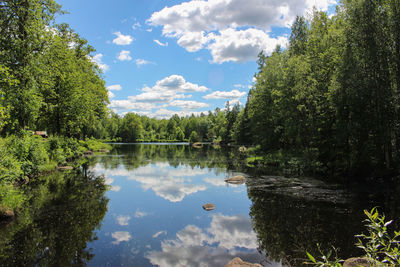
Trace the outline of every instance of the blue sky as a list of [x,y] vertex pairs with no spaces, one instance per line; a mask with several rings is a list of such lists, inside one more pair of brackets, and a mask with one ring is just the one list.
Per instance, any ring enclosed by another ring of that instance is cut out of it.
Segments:
[[110,107],[119,114],[131,112],[158,118],[168,118],[175,113],[184,116],[224,107],[226,102],[244,104],[250,87],[253,82],[253,75],[257,71],[256,56],[262,49],[268,54],[279,44],[285,48],[290,31],[290,26],[296,15],[306,15],[314,5],[320,10],[330,10],[336,4],[335,0],[196,0],[189,1],[173,0],[116,0],[111,2],[103,0],[57,0],[69,14],[58,16],[57,23],[66,22],[96,49],[93,58],[103,70],[110,99]]

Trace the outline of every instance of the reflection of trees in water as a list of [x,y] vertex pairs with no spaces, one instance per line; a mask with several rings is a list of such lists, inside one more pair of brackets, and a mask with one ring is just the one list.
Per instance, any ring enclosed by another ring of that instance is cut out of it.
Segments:
[[149,164],[160,163],[167,163],[171,166],[176,167],[180,165],[188,165],[192,167],[207,168],[214,168],[226,170],[230,166],[231,156],[228,149],[215,149],[210,145],[205,145],[201,148],[194,148],[188,145],[167,145],[141,144],[127,145],[114,145],[114,149],[108,155],[96,158],[103,167],[109,169],[109,168],[114,169],[123,164],[127,170],[133,170],[141,166],[145,166]]
[[340,204],[336,204],[331,201],[318,201],[303,195],[301,190],[298,195],[278,194],[272,189],[262,189],[248,184],[248,195],[253,203],[250,212],[254,228],[257,233],[260,249],[264,249],[269,257],[277,261],[281,260],[291,262],[292,266],[302,266],[307,251],[314,255],[319,255],[317,244],[320,244],[322,249],[325,253],[334,247],[339,249],[339,257],[344,258],[361,255],[362,251],[354,246],[356,240],[355,235],[366,231],[363,221],[365,217],[362,209],[369,209],[377,205],[390,219],[400,220],[398,216],[400,208],[398,195],[387,192],[383,195],[392,196],[383,198],[382,192],[378,193],[375,187],[374,193],[363,192],[348,194],[348,199]]
[[107,190],[103,177],[95,177],[91,174],[84,176],[78,170],[67,174],[58,172],[42,179],[43,182],[32,189],[30,206],[26,208],[16,221],[0,230],[0,260],[3,266],[30,266],[34,265],[45,266],[67,266],[74,265],[83,266],[94,257],[86,243],[97,239],[94,230],[99,228],[107,210],[108,199],[104,195]]
[[248,188],[248,194],[253,203],[250,211],[250,215],[253,221],[253,226],[258,236],[260,248],[266,251],[268,256],[272,259],[277,261],[281,260],[285,261],[289,261],[300,266],[305,259],[306,250],[314,255],[319,255],[316,244],[321,244],[322,249],[329,250],[334,246],[339,249],[345,256],[351,255],[354,250],[354,233],[358,233],[361,229],[362,214],[356,214],[360,216],[349,216],[348,212],[343,208],[337,207],[333,203],[312,201],[308,201],[299,197],[277,194],[256,189]]

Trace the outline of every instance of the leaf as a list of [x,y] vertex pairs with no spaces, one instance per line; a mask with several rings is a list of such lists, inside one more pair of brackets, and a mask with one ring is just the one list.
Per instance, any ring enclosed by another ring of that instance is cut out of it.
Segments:
[[306,252],[309,259],[314,263],[316,263],[316,260],[315,259],[310,253]]
[[392,220],[387,222],[384,224],[385,227],[389,225],[394,221]]

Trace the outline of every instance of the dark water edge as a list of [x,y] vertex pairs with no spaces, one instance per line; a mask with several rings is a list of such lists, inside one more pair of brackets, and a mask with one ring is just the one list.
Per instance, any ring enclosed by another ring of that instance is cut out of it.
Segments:
[[[242,164],[242,160],[235,149],[215,148],[210,145],[196,148],[183,144],[139,144],[134,145],[116,144],[110,154],[91,158],[82,169],[66,172],[59,172],[40,178],[27,192],[30,197],[30,206],[25,208],[14,221],[6,225],[0,225],[0,266],[68,266],[73,265],[86,266],[93,262],[103,262],[94,245],[100,237],[103,222],[109,208],[108,187],[105,183],[105,178],[89,171],[91,166],[101,166],[105,169],[114,170],[122,166],[128,171],[134,173],[136,169],[161,163],[174,168],[185,166],[197,169],[209,169],[219,174],[243,173],[247,179],[245,188],[247,196],[251,203],[248,212],[252,227],[256,235],[260,255],[267,255],[261,262],[264,266],[272,266],[268,262],[279,262],[287,266],[303,266],[306,251],[318,256],[317,243],[326,251],[334,247],[339,249],[339,257],[344,258],[361,255],[362,251],[353,246],[357,239],[353,235],[365,232],[363,210],[375,207],[389,219],[394,219],[392,229],[400,229],[400,186],[396,183],[381,183],[377,186],[354,184],[338,185],[307,177],[286,177],[265,174],[256,170],[246,170]],[[108,266],[120,266],[118,262],[110,262]],[[150,264],[142,258],[143,267]],[[249,260],[259,258],[251,256]]]

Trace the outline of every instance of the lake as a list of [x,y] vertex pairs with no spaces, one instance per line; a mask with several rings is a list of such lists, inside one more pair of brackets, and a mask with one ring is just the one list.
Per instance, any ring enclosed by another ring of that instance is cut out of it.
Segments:
[[[223,266],[236,257],[265,266],[301,266],[305,260],[306,250],[318,256],[317,243],[325,251],[337,247],[339,257],[359,256],[363,252],[353,246],[357,239],[353,235],[365,232],[363,210],[377,206],[387,217],[396,221],[395,227],[399,227],[400,213],[399,187],[387,185],[373,188],[330,184],[311,178],[301,178],[262,174],[243,168],[237,148],[223,148],[206,145],[201,148],[194,148],[186,144],[116,144],[110,153],[93,156],[73,171],[59,172],[43,177],[33,185],[29,193],[31,206],[23,211],[14,222],[0,227],[0,266],[163,266]],[[228,184],[224,180],[235,175],[246,176],[246,183],[237,185]],[[215,204],[215,210],[207,211],[201,207],[207,203]]]

